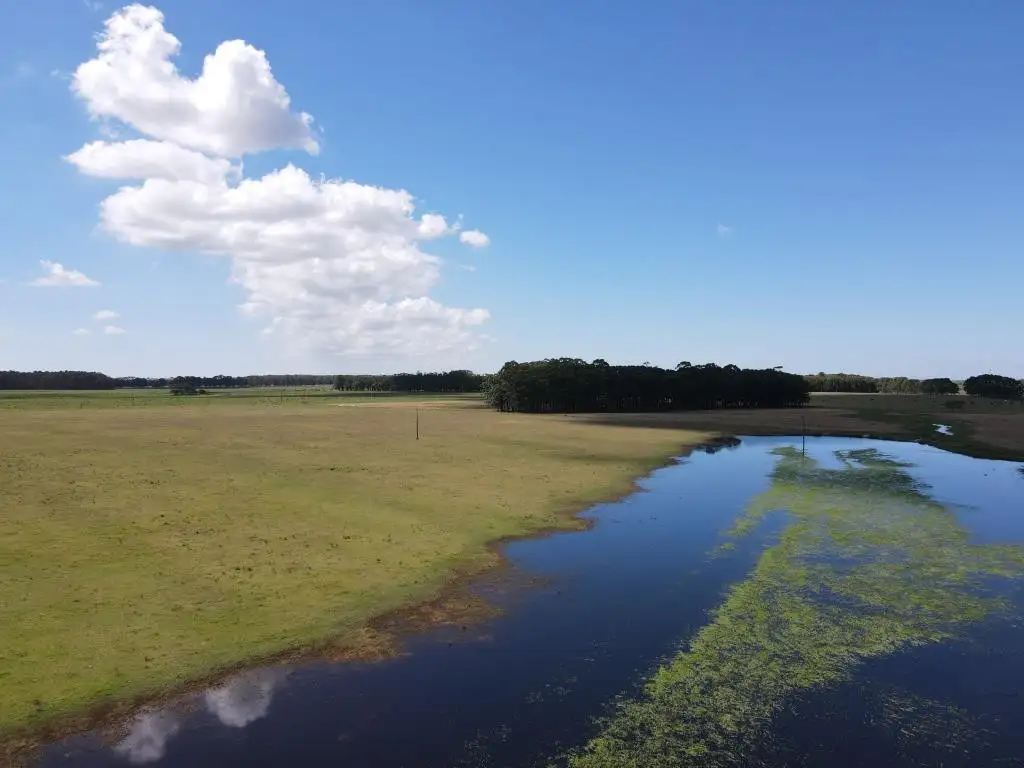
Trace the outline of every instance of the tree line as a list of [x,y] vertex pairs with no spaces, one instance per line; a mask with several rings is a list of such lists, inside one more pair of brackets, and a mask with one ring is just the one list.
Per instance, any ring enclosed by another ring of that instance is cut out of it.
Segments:
[[[856,374],[819,372],[818,374],[804,376],[813,392],[838,392],[859,393],[952,395],[961,393],[961,385],[948,378],[915,379],[904,377],[872,377]],[[966,395],[996,399],[1024,399],[1024,381],[996,374],[983,374],[970,377],[962,382],[962,390]]]
[[[694,366],[683,362],[672,371],[648,366],[611,366],[601,359],[591,363],[567,358],[528,363],[507,363],[497,375],[478,374],[467,370],[370,375],[269,374],[240,376],[116,377],[93,371],[0,371],[0,390],[110,390],[122,388],[172,389],[180,386],[190,390],[270,387],[329,386],[342,391],[370,391],[450,393],[496,392],[495,397],[504,397],[502,387],[514,381],[518,398],[525,392],[518,377],[530,378],[527,373],[511,375],[509,366],[525,366],[524,371],[551,372],[552,386],[564,387],[564,393],[550,402],[569,402],[579,388],[579,409],[595,410],[585,405],[588,397],[596,397],[601,410],[660,410],[661,406],[651,406],[651,391],[664,392],[666,386],[659,376],[668,375],[682,389],[667,388],[669,401],[691,403],[682,407],[730,407],[755,401],[760,373],[765,382],[778,382],[776,369],[771,374],[712,364]],[[961,392],[960,385],[948,378],[873,377],[842,373],[821,373],[801,377],[810,392],[845,392],[952,395]],[[966,395],[996,399],[1024,399],[1024,381],[990,373],[968,377],[962,385]],[[719,402],[718,395],[709,395],[713,388],[729,405],[692,405],[696,403]],[[582,393],[595,386],[604,388],[605,395],[586,395]],[[542,385],[533,382],[527,401],[537,400],[533,390]],[[609,409],[608,397],[623,404]],[[566,410],[553,406],[549,410]]]
[[330,386],[337,390],[423,392],[480,392],[485,376],[466,370],[456,370],[444,372],[423,372],[380,375],[327,375],[281,374],[236,376],[227,375],[159,377],[113,377],[97,372],[64,370],[60,371],[0,371],[0,390],[94,390],[133,389],[170,389],[182,392],[193,392],[198,390],[271,387]]
[[490,406],[502,411],[537,412],[642,412],[693,409],[776,407],[793,407],[805,405],[809,399],[810,386],[803,377],[773,369],[742,369],[734,365],[719,366],[713,363],[696,365],[681,361],[673,370],[647,365],[612,365],[600,359],[588,363],[582,359],[561,358],[522,363],[510,360],[487,383],[484,391]]
[[939,378],[917,379],[905,377],[873,377],[855,374],[821,372],[817,374],[805,376],[813,392],[879,393],[886,394],[957,394],[960,390],[959,384],[948,378]]
[[0,372],[0,390],[104,390],[117,388],[116,380],[104,374],[96,372],[63,370],[59,371],[39,371],[25,372],[8,370]]
[[487,377],[468,370],[461,369],[442,372],[422,372],[372,376],[339,375],[334,378],[334,388],[338,390],[350,390],[363,391],[370,390],[403,392],[462,393],[480,392]]
[[0,390],[109,390],[123,388],[168,388],[174,379],[186,379],[197,387],[211,389],[282,386],[331,386],[335,377],[330,375],[282,374],[235,376],[224,375],[175,377],[139,377],[135,376],[113,377],[97,372],[62,370],[58,371],[0,371]]

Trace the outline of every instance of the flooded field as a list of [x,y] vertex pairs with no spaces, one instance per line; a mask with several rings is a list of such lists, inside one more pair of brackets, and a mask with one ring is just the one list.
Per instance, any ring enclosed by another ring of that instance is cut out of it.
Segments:
[[972,459],[916,444],[842,438],[809,438],[804,456],[799,438],[749,438],[737,445],[695,454],[642,480],[639,493],[590,510],[593,529],[512,543],[506,550],[516,573],[541,583],[526,590],[479,586],[505,612],[484,625],[442,630],[408,640],[406,655],[380,663],[316,664],[251,670],[210,690],[143,712],[121,727],[46,746],[39,764],[83,768],[136,764],[159,766],[294,765],[397,766],[829,766],[1010,766],[1024,761],[1024,636],[1019,621],[1024,602],[1024,477],[1013,464]]

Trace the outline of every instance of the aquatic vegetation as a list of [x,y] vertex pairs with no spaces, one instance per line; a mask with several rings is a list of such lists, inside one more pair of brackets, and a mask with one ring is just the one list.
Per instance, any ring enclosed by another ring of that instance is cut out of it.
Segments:
[[586,748],[569,759],[574,768],[738,765],[769,736],[774,715],[794,696],[848,681],[861,660],[952,637],[973,623],[1007,607],[998,595],[999,579],[1024,575],[1024,548],[1010,545],[974,545],[952,512],[928,497],[928,490],[907,472],[908,466],[871,449],[836,452],[841,468],[825,468],[792,449],[780,449],[770,488],[754,499],[730,533],[735,538],[749,533],[769,511],[787,509],[791,521],[776,544],[765,550],[751,576],[731,588],[722,605],[683,651],[650,678],[641,697],[621,703]]

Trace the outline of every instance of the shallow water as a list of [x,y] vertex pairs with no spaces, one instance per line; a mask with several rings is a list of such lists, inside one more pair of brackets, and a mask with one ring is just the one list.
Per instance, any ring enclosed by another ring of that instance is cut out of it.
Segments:
[[[750,521],[753,531],[734,538],[727,535],[756,502],[778,492],[779,447],[800,447],[800,438],[746,438],[739,447],[691,456],[642,480],[640,491],[620,502],[598,506],[586,513],[598,523],[593,529],[509,544],[507,554],[519,573],[542,577],[542,588],[488,594],[508,608],[503,616],[467,631],[442,630],[409,640],[405,657],[362,665],[317,663],[252,671],[166,709],[140,714],[113,743],[93,733],[46,747],[41,765],[91,767],[136,764],[159,766],[294,765],[399,766],[526,766],[564,763],[564,753],[605,732],[594,717],[614,713],[615,697],[641,701],[644,676],[671,662],[713,618],[708,613],[724,604],[731,586],[750,583],[755,567],[806,519],[806,512],[773,511]],[[828,682],[781,694],[766,735],[743,741],[747,764],[825,766],[886,765],[1017,765],[1024,756],[1024,701],[1024,639],[1016,620],[1023,602],[1017,584],[1004,569],[978,587],[1003,599],[993,610],[956,612],[955,631],[896,644],[890,653],[870,653]],[[918,481],[925,514],[954,515],[949,525],[985,551],[1024,542],[1024,478],[1012,464],[970,459],[921,445],[856,439],[811,438],[806,446],[820,476],[842,481],[852,461],[837,452],[874,449],[914,466],[894,470]]]

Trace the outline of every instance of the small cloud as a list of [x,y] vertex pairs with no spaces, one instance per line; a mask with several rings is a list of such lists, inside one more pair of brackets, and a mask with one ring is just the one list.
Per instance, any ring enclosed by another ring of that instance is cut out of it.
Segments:
[[101,283],[88,277],[79,271],[65,268],[62,264],[42,259],[40,263],[47,274],[31,282],[31,285],[38,287],[90,287],[97,286]]
[[78,328],[72,331],[72,335],[79,336],[86,336],[91,334],[90,330],[86,328]]
[[727,238],[732,236],[734,231],[733,227],[729,226],[719,223],[717,226],[717,233],[719,237],[723,238]]
[[93,319],[98,321],[113,320],[120,317],[119,313],[113,310],[105,309],[97,311],[93,316]]
[[420,235],[427,239],[439,237],[448,233],[449,229],[447,222],[443,216],[435,214],[425,214],[421,219],[418,228]]
[[475,272],[478,268],[474,265],[468,264],[457,264],[459,268],[468,272]]
[[105,325],[102,332],[106,335],[122,335],[126,333],[124,329],[118,326],[112,325]]
[[16,66],[15,73],[17,77],[22,78],[31,77],[34,73],[34,67],[29,62],[21,62]]
[[475,247],[484,247],[490,244],[489,236],[478,230],[466,230],[461,233],[459,238],[462,243]]
[[103,8],[103,3],[98,0],[83,0],[83,5],[90,11],[95,12],[100,12]]
[[57,79],[65,81],[70,81],[71,77],[69,73],[57,68],[53,68],[55,69],[50,70],[49,74],[51,78]]

